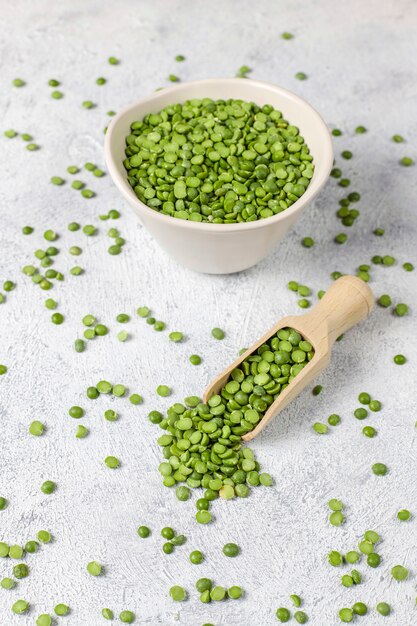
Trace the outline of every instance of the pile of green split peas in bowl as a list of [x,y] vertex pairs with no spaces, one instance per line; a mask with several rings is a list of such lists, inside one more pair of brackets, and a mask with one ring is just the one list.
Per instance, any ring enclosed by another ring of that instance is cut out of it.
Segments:
[[307,188],[314,173],[313,158],[298,128],[283,118],[281,112],[268,105],[260,107],[254,103],[240,100],[214,100],[203,98],[167,106],[158,113],[148,114],[144,119],[131,123],[131,133],[127,136],[124,163],[129,182],[138,198],[149,207],[166,215],[181,219],[218,224],[229,224],[254,221],[274,216],[288,208],[301,197]]
[[[125,166],[130,184],[139,199],[152,209],[175,218],[216,224],[246,222],[269,218],[287,209],[303,195],[314,173],[313,158],[299,130],[270,105],[259,106],[252,102],[203,98],[172,105],[133,123],[126,139]],[[271,474],[262,471],[253,451],[242,445],[242,437],[256,427],[272,403],[314,357],[314,347],[293,328],[283,328],[237,366],[221,390],[203,403],[199,396],[189,396],[169,407],[165,415],[155,409],[148,413],[149,421],[163,431],[158,438],[163,458],[158,468],[164,486],[173,489],[178,501],[189,501],[195,488],[203,490],[196,502],[195,520],[203,526],[213,522],[213,501],[248,497],[253,487],[273,485]],[[326,558],[332,568],[350,567],[339,579],[346,589],[362,584],[362,574],[351,566],[365,560],[368,567],[378,568],[382,558],[376,549],[382,539],[376,531],[366,530],[357,546],[344,554],[332,549]],[[13,563],[8,575],[0,579],[0,588],[6,592],[21,585],[32,569],[22,559],[47,548],[54,538],[48,530],[41,530],[23,546],[0,541],[0,558]],[[64,275],[51,267],[60,252],[55,243],[60,237],[53,229],[43,232],[47,248],[35,250],[34,255],[40,266],[24,265],[23,273],[44,291],[57,287]],[[195,593],[202,604],[239,600],[245,597],[245,588],[229,581],[200,577],[195,582]],[[74,343],[75,353],[84,352],[88,343],[109,333],[109,328],[93,314],[82,317],[83,333]],[[275,612],[276,621],[306,624],[309,620],[300,595],[290,594],[292,608],[280,607]],[[336,216],[346,228],[353,226],[360,213],[356,207],[361,195],[353,190],[341,201]],[[188,538],[168,525],[160,530],[162,553],[167,556],[184,548]],[[93,401],[102,395],[123,398],[128,393],[125,385],[102,380],[87,389],[87,398]],[[362,391],[357,398],[361,405],[352,412],[358,421],[383,408],[381,402]],[[372,265],[392,266],[397,263],[395,257],[383,253],[358,266],[357,273],[366,282],[370,281]],[[336,611],[340,622],[350,623],[369,613],[366,603],[357,600],[350,606]],[[60,601],[50,612],[38,615],[35,626],[53,626],[58,618],[71,614],[70,606]],[[330,526],[341,527],[346,521],[345,505],[336,497],[328,502]],[[403,302],[393,304],[390,294],[382,294],[376,302],[399,318],[409,315],[409,306]],[[130,624],[139,619],[131,609],[124,609],[116,615],[112,608],[102,608],[102,619]],[[312,289],[296,281],[290,281],[287,288],[302,297],[297,304],[302,308],[309,308]],[[120,255],[126,242],[116,227],[106,232],[111,241],[109,255]],[[165,323],[155,318],[147,306],[136,311],[157,333],[166,330]],[[51,311],[51,322],[59,326],[66,321],[55,299],[47,298],[44,306]],[[312,430],[320,436],[342,423],[339,415],[331,414],[327,424],[316,422]],[[173,602],[185,602],[192,594],[178,583],[166,591]],[[87,237],[97,237],[98,229],[95,225],[70,222],[68,232],[80,231]],[[105,576],[107,568],[95,559],[85,564],[85,571],[93,578]],[[390,575],[396,583],[408,580],[410,572],[403,564],[391,567]],[[70,187],[87,200],[97,195],[76,177]],[[237,543],[230,541],[222,546],[222,554],[227,558],[238,558],[242,551]],[[51,99],[58,101],[65,97],[59,80],[51,79],[48,83]],[[206,562],[206,556],[200,549],[191,549],[187,557],[191,566],[200,566]],[[22,598],[14,601],[10,610],[17,615],[29,614],[31,603]],[[47,431],[43,422],[34,419],[27,430],[32,437],[43,437]],[[341,188],[348,188],[351,182],[336,165],[330,174]],[[40,492],[52,499],[57,487],[55,481],[45,479],[39,487]],[[4,304],[16,285],[12,280],[5,280],[0,298],[0,304]],[[83,169],[99,181],[106,172],[88,161]],[[392,613],[391,605],[381,599],[375,606],[378,616],[387,617]],[[108,470],[119,471],[121,460],[109,454],[103,461]],[[375,476],[383,477],[390,471],[385,463],[376,462],[370,467]],[[19,133],[31,153],[40,149],[29,133]],[[82,407],[75,405],[68,410],[69,418],[80,420],[86,415]],[[137,530],[138,538],[145,540],[152,536],[152,530],[142,523]],[[408,509],[400,509],[397,514],[398,522],[409,522],[414,517]],[[75,433],[76,439],[85,439],[90,433],[86,426],[78,423]],[[60,175],[53,175],[49,182],[57,188],[65,188],[66,180]],[[98,218],[102,221],[120,219],[119,211],[112,209]],[[106,422],[117,422],[119,415],[113,408],[103,412]],[[159,385],[155,391],[162,399],[172,394],[169,385]],[[168,338],[175,344],[186,340],[182,332],[172,331]],[[362,432],[365,437],[374,438],[378,431],[372,426],[364,426]],[[128,397],[132,405],[142,405],[143,397],[135,392]],[[81,246],[71,245],[69,255],[79,257],[84,252]],[[300,243],[306,248],[315,247],[314,239],[306,235]],[[340,232],[334,240],[339,246],[346,243],[349,235]],[[226,334],[219,328],[213,328],[211,336],[221,341]],[[409,167],[414,164],[412,157],[405,156],[398,160],[402,166]],[[122,325],[131,321],[128,314],[120,313],[115,320]],[[73,277],[83,274],[84,268],[75,265],[69,272]],[[188,357],[191,364],[197,366],[203,361],[198,354]],[[95,109],[95,103],[87,99],[80,104],[86,110]],[[393,359],[396,364],[404,365],[408,359],[399,353]],[[71,164],[66,172],[73,177],[82,170]],[[130,337],[123,328],[116,336],[122,343]],[[31,236],[35,229],[28,225],[22,227],[23,236]],[[10,128],[3,133],[8,140],[20,135]],[[355,155],[349,150],[343,150],[340,157],[348,161]],[[246,78],[251,69],[243,65],[237,76]],[[404,271],[413,272],[414,265],[408,261],[403,263]],[[0,496],[0,512],[8,507],[7,499]],[[16,78],[12,87],[23,88],[26,82]],[[400,145],[405,139],[396,133],[391,140]],[[373,232],[376,237],[384,237],[384,229],[377,227]],[[118,58],[109,57],[109,66],[119,66]],[[105,86],[108,79],[99,76],[95,84]],[[0,375],[7,375],[8,367],[0,363]],[[364,134],[368,129],[358,125],[355,133]],[[323,388],[318,384],[312,394],[318,396]],[[336,270],[330,275],[334,280],[343,274]],[[339,129],[332,129],[334,138],[343,134]],[[306,74],[298,71],[296,78],[306,80]],[[292,33],[283,33],[283,39],[292,40]],[[175,61],[184,62],[186,57],[178,55]],[[175,83],[179,78],[173,74],[168,79]]]

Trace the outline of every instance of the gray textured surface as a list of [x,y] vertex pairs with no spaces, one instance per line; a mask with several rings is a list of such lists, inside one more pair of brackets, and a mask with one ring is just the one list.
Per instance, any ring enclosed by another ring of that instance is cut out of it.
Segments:
[[[23,543],[43,527],[51,531],[56,541],[28,559],[32,573],[12,591],[0,590],[0,626],[28,625],[58,602],[68,602],[73,612],[58,622],[72,626],[100,626],[102,606],[136,611],[138,624],[244,626],[275,624],[275,608],[289,604],[288,594],[301,593],[312,626],[331,626],[338,623],[337,610],[360,599],[374,608],[360,623],[379,626],[382,621],[374,611],[376,601],[390,601],[395,610],[387,622],[393,626],[410,626],[416,622],[417,524],[415,348],[416,277],[397,266],[372,269],[372,288],[411,305],[413,316],[397,319],[381,308],[335,347],[332,364],[322,376],[323,392],[317,399],[306,391],[253,445],[262,464],[277,480],[273,489],[258,488],[248,500],[213,504],[216,523],[204,528],[193,522],[194,502],[180,503],[159,483],[157,429],[146,420],[148,410],[169,406],[153,392],[158,383],[172,384],[176,400],[201,390],[216,371],[278,318],[297,310],[296,298],[284,285],[295,278],[317,290],[328,286],[331,270],[351,271],[377,253],[393,253],[401,262],[416,261],[415,168],[401,168],[396,162],[405,154],[416,157],[416,5],[413,1],[293,2],[146,1],[92,2],[2,1],[0,23],[1,127],[32,133],[42,148],[38,153],[27,153],[21,139],[0,139],[3,171],[0,181],[1,219],[1,279],[17,279],[18,287],[0,307],[0,361],[10,368],[0,382],[0,494],[11,500],[8,509],[0,514],[0,540]],[[60,189],[49,184],[49,176],[63,174],[67,165],[91,160],[102,164],[104,114],[162,86],[171,71],[185,80],[213,76],[232,76],[243,62],[254,68],[253,76],[292,89],[316,105],[330,125],[344,128],[344,136],[335,140],[336,154],[349,147],[356,156],[342,167],[362,196],[360,216],[345,247],[333,244],[333,236],[342,230],[334,214],[343,191],[332,181],[282,245],[262,264],[239,275],[216,277],[194,275],[174,264],[158,249],[119,196],[108,177],[89,183],[99,193],[94,200],[84,200],[67,185]],[[58,267],[65,272],[77,261],[86,268],[85,276],[70,277],[47,294],[19,273],[49,226],[60,232]],[[380,531],[382,563],[377,571],[360,564],[364,584],[347,590],[338,581],[343,572],[326,565],[329,549],[352,550],[368,527]],[[245,601],[202,606],[193,593],[193,581],[206,574],[222,585],[241,584],[247,592]],[[86,402],[84,388],[102,378],[123,382],[146,397],[143,406],[133,407],[125,400]],[[361,389],[382,400],[384,410],[368,419],[379,431],[375,440],[366,439],[352,413]],[[73,340],[82,330],[80,317],[90,311],[111,327],[111,335],[94,341],[81,356],[72,351]],[[171,329],[187,332],[188,342],[176,346],[134,316],[135,308],[146,303]],[[114,206],[124,215],[117,225],[128,242],[120,257],[108,256],[107,224],[96,217]],[[188,535],[188,543],[171,556],[162,555],[159,529],[167,524]],[[326,501],[337,496],[346,503],[347,524],[340,530],[328,526]],[[88,439],[74,439],[75,424],[66,411],[75,402],[87,407]],[[341,414],[343,423],[323,438],[314,434],[310,425],[334,412]],[[117,342],[115,315],[122,311],[132,313],[130,342]],[[57,299],[67,321],[60,328],[51,324],[43,302],[48,295]],[[68,221],[99,223],[100,235],[93,238],[65,231]],[[191,590],[192,600],[174,607],[166,592],[176,582]],[[94,580],[85,573],[85,564],[94,558],[106,565],[106,576]],[[38,440],[27,435],[28,423],[36,418],[46,421],[48,433]],[[410,581],[396,584],[388,570],[399,562],[410,567]],[[29,616],[12,616],[10,604],[22,596],[33,604]],[[242,545],[242,555],[233,561],[222,556],[221,546],[232,539]],[[63,101],[50,100],[48,78],[62,79]],[[391,470],[385,478],[374,477],[369,470],[374,461],[385,461]],[[38,487],[45,478],[58,481],[58,490],[52,497],[41,494]],[[204,565],[193,566],[187,562],[191,549],[201,549],[208,556]],[[106,423],[101,414],[111,404],[123,415],[118,423]],[[143,522],[153,527],[153,537],[144,542],[136,538],[136,527]],[[102,462],[107,453],[121,457],[122,467],[113,473]],[[217,343],[208,333],[215,324],[226,328],[227,340]],[[395,517],[398,508],[413,510],[413,522],[400,524]],[[77,242],[85,253],[76,261],[64,251]],[[196,351],[205,358],[200,368],[191,367],[186,358]],[[392,356],[401,351],[410,359],[401,369],[392,363]],[[304,235],[313,235],[317,245],[308,251],[299,244]],[[18,75],[28,81],[25,89],[12,89],[9,82]],[[36,234],[24,238],[19,231],[26,222],[36,226]],[[399,146],[389,141],[393,132],[405,135],[408,143]],[[80,102],[90,98],[99,104],[93,111],[82,110]],[[0,577],[10,575],[12,563],[0,561]],[[377,226],[385,226],[387,236],[378,239],[370,233]],[[117,68],[105,63],[111,53],[123,59]],[[355,136],[353,130],[360,123],[369,128],[367,135]],[[310,76],[303,84],[292,77],[300,69]],[[286,43],[278,36],[286,29],[297,38]],[[104,88],[94,84],[100,74],[110,79]],[[182,65],[172,59],[180,52],[188,57]]]

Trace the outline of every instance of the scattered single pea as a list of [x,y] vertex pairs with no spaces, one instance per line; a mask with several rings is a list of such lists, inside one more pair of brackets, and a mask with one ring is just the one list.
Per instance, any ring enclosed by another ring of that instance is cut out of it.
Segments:
[[242,65],[239,69],[236,74],[236,77],[241,78],[247,78],[247,75],[252,72],[252,69],[246,65]]
[[124,610],[120,613],[119,618],[122,623],[130,623],[128,624],[134,623],[135,619],[136,619],[135,615],[132,611],[128,610]]
[[342,608],[339,612],[339,616],[342,622],[348,623],[352,621],[354,618],[354,613],[352,609],[348,608]]
[[177,602],[181,602],[187,599],[187,593],[183,587],[176,585],[172,587],[171,587],[169,592],[172,599]]
[[157,394],[162,397],[166,397],[170,395],[171,394],[171,390],[168,386],[164,385],[159,385],[156,390]]
[[105,459],[105,463],[109,469],[115,469],[119,467],[120,466],[120,462],[119,459],[113,456],[107,456]]
[[202,552],[198,550],[197,550],[190,552],[189,559],[191,563],[196,565],[201,564],[204,560],[204,556]]
[[40,542],[43,543],[48,543],[50,542],[52,538],[50,533],[49,532],[44,530],[40,530],[37,534],[37,536]]
[[174,551],[175,547],[172,543],[173,542],[167,542],[163,544],[163,552],[166,554],[170,554]]
[[197,365],[201,364],[202,360],[200,356],[195,354],[194,354],[189,357],[189,360],[192,365]]
[[174,331],[169,334],[169,339],[175,343],[180,342],[182,341],[184,337],[183,333],[176,331]]
[[380,476],[384,476],[388,473],[388,469],[386,465],[382,463],[374,463],[376,464],[372,465],[372,470],[375,475]]
[[299,608],[301,605],[301,599],[299,595],[295,594],[291,594],[290,597],[291,600],[294,606],[294,607]]
[[371,567],[375,568],[379,566],[381,561],[381,559],[380,555],[374,552],[373,552],[367,555],[367,564]]
[[24,550],[28,553],[36,553],[38,550],[39,546],[38,542],[37,542],[33,540],[29,540],[25,545]]
[[210,512],[205,510],[202,510],[197,512],[195,517],[197,522],[204,525],[210,523],[212,520],[212,516]]
[[277,619],[282,623],[285,623],[289,621],[291,617],[291,613],[290,612],[287,608],[281,607],[277,609],[276,614]]
[[364,408],[360,407],[356,409],[355,408],[354,415],[355,417],[360,420],[365,419],[368,415],[368,411]]
[[342,525],[344,523],[345,519],[344,515],[343,514],[340,510],[336,510],[329,516],[329,520],[330,524],[337,527]]
[[388,294],[384,294],[380,296],[377,301],[378,305],[384,308],[391,306],[392,302],[391,298]]
[[356,551],[350,551],[345,555],[345,559],[347,563],[352,564],[356,563],[360,558],[360,556],[358,552]]
[[372,412],[376,412],[380,411],[382,407],[382,403],[378,400],[374,399],[369,402],[369,408]]
[[371,438],[375,437],[377,434],[377,432],[375,428],[371,426],[367,426],[362,429],[362,432],[366,437]]
[[377,604],[376,609],[378,613],[383,616],[387,616],[390,615],[391,611],[391,608],[389,604],[384,602],[381,602]]
[[185,486],[178,486],[176,490],[176,496],[178,500],[183,501],[187,501],[191,496],[191,492],[189,488]]
[[9,547],[9,557],[13,559],[21,559],[23,555],[23,550],[22,546],[16,544]]
[[406,580],[408,577],[409,573],[408,569],[400,565],[395,565],[391,570],[391,574],[394,579],[400,582]]
[[395,314],[399,317],[401,317],[406,316],[409,311],[409,306],[403,303],[400,303],[396,305],[394,309]]
[[232,599],[236,600],[242,597],[243,593],[243,591],[241,587],[235,585],[235,586],[230,587],[227,591],[227,596]]
[[343,244],[347,241],[348,237],[349,236],[345,233],[340,233],[335,236],[334,241],[339,244]]
[[398,520],[401,521],[409,521],[411,518],[411,512],[405,509],[401,509],[403,510],[398,511],[397,516]]
[[108,608],[103,608],[102,611],[102,615],[105,619],[109,620],[113,620],[114,618],[114,614],[112,610]]
[[93,236],[97,233],[97,229],[94,225],[88,224],[82,228],[84,234],[88,236]]
[[305,80],[308,78],[307,75],[303,72],[298,72],[295,74],[295,78],[298,80],[304,81]]
[[342,576],[341,581],[341,582],[343,586],[348,588],[353,586],[354,582],[352,576],[347,574],[346,574]]
[[18,600],[12,605],[12,609],[13,613],[17,614],[21,614],[26,613],[29,609],[29,602],[26,601],[22,599],[19,600]]
[[56,484],[52,481],[48,480],[41,484],[41,490],[44,494],[48,494],[49,495],[55,492],[56,488]]
[[101,564],[96,561],[92,561],[87,564],[86,568],[88,573],[91,575],[96,577],[101,575],[103,572],[103,568]]
[[302,243],[303,247],[309,248],[313,247],[315,243],[313,239],[310,237],[305,237],[302,239]]
[[404,166],[408,167],[414,164],[414,160],[411,157],[405,156],[400,159],[400,164]]
[[221,601],[225,599],[226,595],[226,590],[224,587],[220,586],[216,586],[211,589],[210,594],[210,598],[214,601]]
[[331,499],[328,503],[329,508],[333,511],[341,511],[344,509],[344,505],[343,502],[337,499]]
[[407,360],[405,356],[401,354],[396,354],[398,355],[394,356],[393,360],[397,365],[401,365],[405,364]]
[[386,266],[392,266],[396,263],[396,259],[393,256],[389,255],[384,255],[382,258],[382,264]]
[[150,529],[146,526],[140,526],[137,531],[140,538],[147,538],[149,537],[151,533]]
[[221,329],[217,327],[216,327],[212,329],[211,333],[214,338],[218,340],[222,340],[225,336],[225,332]]
[[85,342],[81,339],[76,339],[74,342],[74,348],[76,352],[80,353],[84,351],[86,347],[86,346]]
[[337,551],[331,551],[328,555],[328,560],[331,565],[335,567],[338,567],[342,565],[343,561],[343,556]]
[[315,422],[313,425],[313,427],[314,431],[318,434],[326,434],[328,431],[328,427],[326,424],[319,422]]
[[341,423],[341,419],[339,415],[337,414],[332,414],[328,417],[328,421],[329,425],[334,426],[336,426],[340,424]]
[[135,393],[130,395],[129,400],[133,405],[138,405],[142,403],[143,401],[143,397],[138,394]]
[[353,612],[358,615],[362,616],[366,614],[368,610],[366,605],[364,603],[360,602],[355,602],[353,606],[352,607]]
[[103,380],[98,382],[96,386],[97,390],[101,393],[107,394],[112,392],[113,386],[110,382]]
[[43,435],[45,428],[44,424],[37,420],[35,420],[30,424],[29,429],[29,433],[35,436],[39,436]]
[[89,432],[88,428],[83,425],[78,425],[76,431],[76,435],[75,433],[76,438],[80,439],[84,438],[88,436]]
[[113,395],[114,395],[117,397],[122,397],[126,394],[127,390],[125,386],[119,383],[114,385],[112,391]]
[[54,324],[58,325],[62,324],[64,320],[64,316],[60,313],[58,312],[51,314],[51,320]]
[[83,408],[79,406],[75,405],[71,407],[70,408],[68,412],[70,416],[76,419],[78,419],[82,418],[85,414],[85,412]]
[[238,545],[234,543],[228,543],[223,546],[223,554],[228,557],[235,557],[240,553],[240,549]]

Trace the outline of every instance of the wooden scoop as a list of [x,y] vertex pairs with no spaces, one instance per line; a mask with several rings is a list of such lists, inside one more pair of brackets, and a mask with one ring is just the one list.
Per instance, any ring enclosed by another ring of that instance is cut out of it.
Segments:
[[374,305],[374,298],[370,287],[358,277],[347,275],[336,280],[320,301],[307,313],[302,315],[285,317],[277,323],[264,335],[241,355],[219,375],[212,382],[207,388],[203,396],[203,401],[207,402],[212,395],[218,394],[229,379],[231,372],[237,367],[249,356],[281,329],[287,327],[292,327],[311,343],[315,351],[313,358],[281,393],[268,409],[261,420],[254,429],[241,437],[245,441],[250,441],[264,429],[274,416],[290,403],[303,389],[325,369],[329,362],[333,343],[343,333],[368,316]]

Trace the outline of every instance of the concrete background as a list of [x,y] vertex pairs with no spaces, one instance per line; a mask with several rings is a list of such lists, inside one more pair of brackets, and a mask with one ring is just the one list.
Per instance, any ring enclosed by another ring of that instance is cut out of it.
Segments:
[[[416,168],[402,168],[397,161],[405,154],[416,158],[416,3],[411,1],[314,1],[174,1],[0,1],[0,126],[32,134],[42,149],[31,154],[20,137],[1,140],[1,281],[12,278],[18,286],[0,306],[0,361],[10,368],[0,381],[0,495],[9,498],[9,507],[0,514],[0,540],[23,544],[43,527],[52,533],[55,541],[26,559],[32,572],[13,591],[0,590],[0,626],[29,625],[59,602],[70,604],[71,615],[56,622],[70,626],[100,626],[102,607],[134,610],[138,624],[244,626],[276,624],[275,609],[290,605],[289,593],[300,593],[312,626],[338,625],[337,611],[361,599],[373,610],[358,623],[379,626],[383,620],[374,610],[378,600],[392,603],[391,626],[410,626],[416,622],[417,525],[416,420],[416,274],[404,272],[400,264],[416,259]],[[97,180],[85,171],[79,175],[98,195],[87,201],[70,187],[66,166],[92,161],[103,167],[103,132],[109,108],[115,110],[164,84],[171,71],[183,80],[234,75],[243,63],[253,68],[252,76],[292,89],[316,106],[330,126],[345,131],[334,143],[336,155],[348,148],[355,154],[351,161],[336,160],[361,196],[361,216],[352,228],[344,229],[334,214],[344,193],[333,178],[315,204],[268,259],[242,274],[222,277],[193,274],[171,262],[146,233],[107,177]],[[194,523],[195,500],[181,504],[161,483],[157,468],[161,456],[156,441],[160,431],[145,418],[150,409],[163,410],[189,393],[200,393],[214,374],[281,316],[298,311],[295,295],[285,287],[292,278],[316,290],[328,288],[332,270],[351,272],[375,254],[392,254],[399,260],[393,268],[373,266],[371,285],[377,295],[384,293],[411,306],[411,315],[401,319],[380,308],[335,346],[332,362],[320,380],[324,391],[316,398],[308,390],[275,421],[253,446],[264,469],[275,477],[274,488],[257,488],[246,501],[214,502],[215,523],[203,528]],[[364,583],[349,590],[340,585],[340,577],[352,568],[334,569],[325,562],[329,549],[352,550],[369,527],[381,533],[381,566],[374,571],[361,562]],[[33,261],[33,250],[44,245],[42,234],[47,227],[58,231],[61,253],[54,265],[66,274],[65,281],[44,293],[20,272],[22,266]],[[213,577],[217,584],[239,584],[247,591],[244,601],[201,605],[192,586],[200,576]],[[103,378],[125,384],[145,397],[144,405],[133,407],[124,399],[87,401],[84,388]],[[358,392],[365,390],[383,402],[383,410],[366,420],[379,430],[372,441],[360,434],[364,424],[353,417]],[[73,340],[82,333],[81,317],[91,312],[110,327],[110,334],[91,343],[84,354],[74,353]],[[189,542],[170,556],[162,555],[159,531],[166,524],[187,535]],[[334,496],[345,502],[347,523],[340,529],[329,526],[327,500]],[[89,438],[75,440],[76,423],[66,412],[75,403],[85,407]],[[158,334],[135,315],[136,307],[147,304],[169,329]],[[107,227],[117,226],[128,241],[120,257],[109,256]],[[335,412],[342,416],[342,424],[321,438],[312,431],[312,424]],[[48,296],[56,299],[66,318],[63,326],[54,326],[43,303]],[[130,312],[129,342],[117,342],[116,314]],[[191,600],[180,605],[172,603],[167,592],[172,584],[183,584],[190,592]],[[96,237],[66,231],[68,221],[99,225]],[[399,563],[410,568],[410,580],[399,584],[391,578],[390,568]],[[106,575],[93,580],[84,569],[93,558],[105,564]],[[15,617],[9,609],[18,597],[31,601],[31,613]],[[240,558],[226,559],[220,549],[229,540],[242,545]],[[41,439],[27,435],[32,419],[44,420],[48,430]],[[63,100],[50,99],[49,78],[62,80]],[[97,215],[117,207],[123,215],[119,222],[100,222]],[[107,423],[101,414],[109,405],[121,411],[120,422]],[[123,466],[112,473],[102,462],[109,453],[120,457]],[[154,391],[158,383],[172,385],[174,395],[162,401]],[[204,565],[189,564],[188,553],[199,548],[207,555]],[[57,481],[56,494],[45,497],[38,487],[46,479]],[[382,479],[369,470],[376,461],[385,462],[391,471]],[[183,330],[188,340],[176,346],[167,339],[170,330]],[[396,511],[408,507],[415,515],[410,523],[398,523]],[[154,534],[146,541],[138,540],[136,527],[148,523]],[[211,338],[209,329],[219,324],[228,334],[222,343]],[[204,360],[200,368],[189,365],[188,355],[199,352]],[[70,276],[68,269],[77,262],[87,270],[81,277]],[[349,241],[342,247],[333,242],[334,236],[346,229]],[[78,259],[67,254],[69,245],[80,245],[85,252]],[[401,351],[409,360],[403,367],[395,366],[391,358]],[[48,183],[52,175],[62,175],[68,183],[60,188]],[[10,576],[13,563],[0,561],[0,577]],[[299,242],[306,235],[314,237],[316,246],[308,251]],[[23,89],[11,88],[11,80],[18,76],[28,82]],[[29,238],[20,234],[25,223],[37,228]],[[408,141],[400,146],[389,139],[396,132]],[[86,98],[98,103],[91,111],[80,107]],[[377,225],[386,228],[383,239],[371,234]],[[118,67],[107,65],[110,54],[122,59]],[[283,30],[295,33],[292,42],[280,39]],[[354,135],[359,123],[369,128],[365,135]],[[308,80],[299,83],[293,74],[307,72]],[[99,75],[109,80],[103,88],[94,83]],[[179,52],[188,58],[182,65],[173,60]]]

